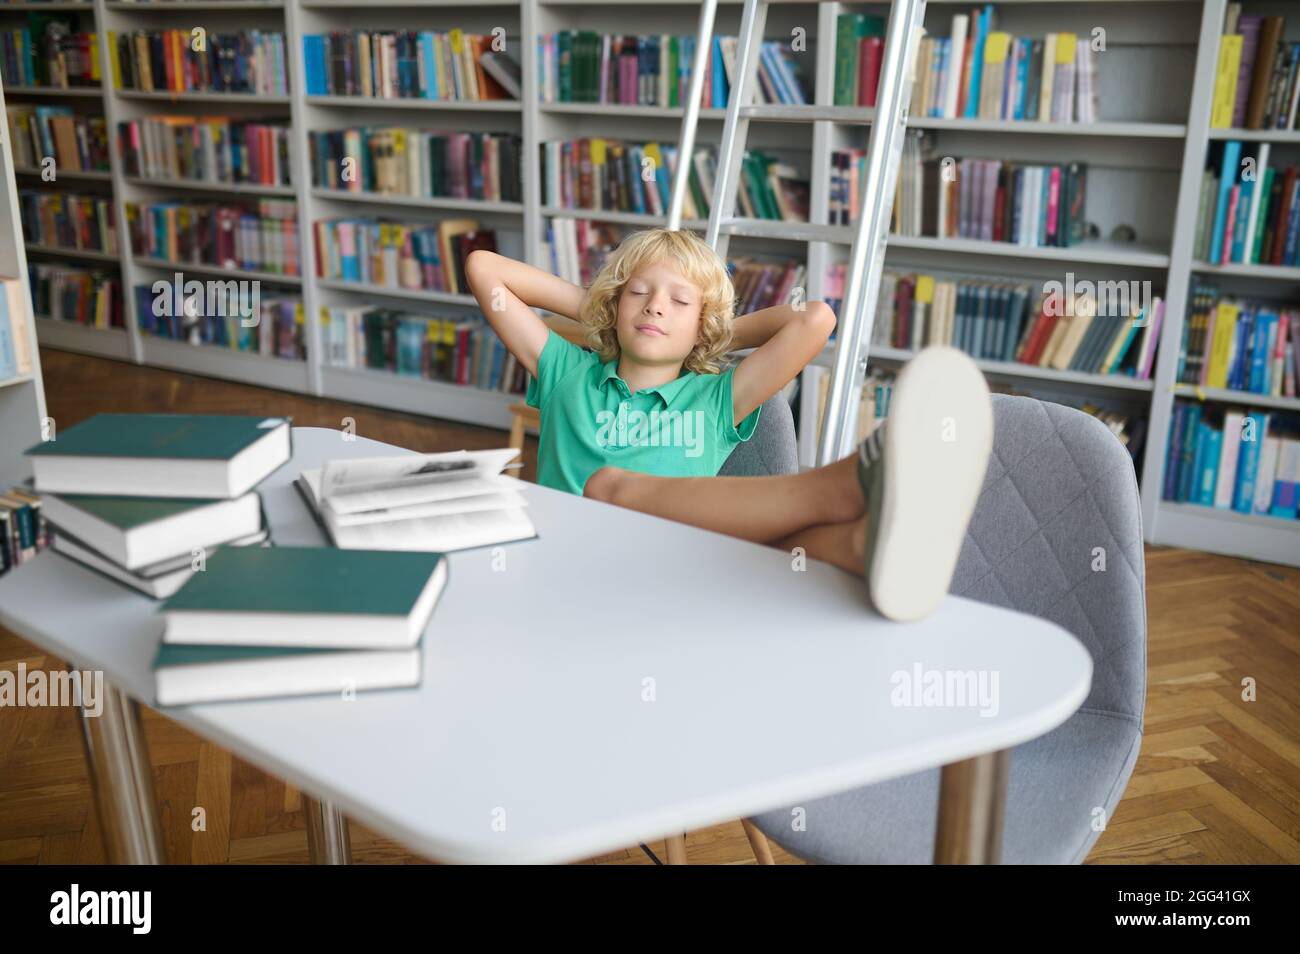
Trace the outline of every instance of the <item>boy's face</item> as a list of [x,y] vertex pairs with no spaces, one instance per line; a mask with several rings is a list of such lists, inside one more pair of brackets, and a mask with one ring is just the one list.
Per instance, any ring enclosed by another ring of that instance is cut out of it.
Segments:
[[681,363],[697,344],[703,297],[700,289],[669,264],[657,263],[640,268],[631,276],[625,285],[618,302],[617,333],[621,351],[646,364]]

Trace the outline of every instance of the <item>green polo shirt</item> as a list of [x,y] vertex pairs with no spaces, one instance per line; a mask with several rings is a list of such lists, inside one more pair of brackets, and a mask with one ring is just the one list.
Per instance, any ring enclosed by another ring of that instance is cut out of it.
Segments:
[[617,359],[607,362],[551,331],[539,358],[537,377],[530,382],[525,402],[541,411],[538,483],[580,495],[591,473],[606,465],[662,476],[715,476],[736,446],[752,436],[762,408],[757,408],[736,427],[733,421],[732,369],[716,375],[685,371],[669,383],[633,392],[617,373]]

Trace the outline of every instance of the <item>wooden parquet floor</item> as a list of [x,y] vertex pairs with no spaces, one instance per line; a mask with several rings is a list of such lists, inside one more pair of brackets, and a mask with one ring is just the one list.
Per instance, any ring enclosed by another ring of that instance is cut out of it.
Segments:
[[[1088,859],[1088,863],[1300,863],[1300,571],[1186,551],[1148,547],[1149,670],[1145,738],[1133,778],[1113,818]],[[297,791],[148,709],[145,722],[169,863],[290,863],[308,861],[301,797]],[[63,429],[95,411],[197,411],[292,415],[296,424],[339,427],[343,416],[355,417],[361,435],[421,450],[503,446],[500,432],[46,350],[42,354],[49,411]],[[0,710],[0,863],[102,863],[103,855],[73,710],[50,707]],[[739,822],[690,833],[686,842],[691,863],[754,863]],[[353,823],[353,853],[357,863],[427,863],[402,847]],[[0,668],[57,668],[61,664],[11,633],[0,630]],[[637,845],[589,861],[593,864],[651,864]],[[206,808],[207,831],[191,831],[191,808]],[[1242,701],[1243,679],[1255,680],[1256,701]],[[529,444],[527,473],[533,473],[535,449]],[[778,862],[798,863],[777,848]],[[663,858],[663,843],[650,845]]]

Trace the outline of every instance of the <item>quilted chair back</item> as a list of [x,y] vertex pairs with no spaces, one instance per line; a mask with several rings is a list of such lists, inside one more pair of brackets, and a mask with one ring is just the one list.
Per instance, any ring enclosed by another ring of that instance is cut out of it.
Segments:
[[994,445],[987,474],[958,562],[950,593],[1009,608],[1058,623],[1082,641],[1094,661],[1093,685],[1083,708],[1129,717],[1142,727],[1146,682],[1146,620],[1141,513],[1134,469],[1127,450],[1102,422],[1082,411],[1021,397],[994,395]]

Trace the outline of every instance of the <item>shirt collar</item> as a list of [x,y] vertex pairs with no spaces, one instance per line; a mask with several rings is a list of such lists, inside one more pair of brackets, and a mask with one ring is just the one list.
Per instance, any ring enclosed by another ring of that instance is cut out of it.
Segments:
[[[641,389],[641,391],[659,394],[665,405],[669,404],[680,390],[684,387],[690,375],[683,373],[673,380],[660,385]],[[624,394],[630,395],[630,389],[625,381],[619,377],[617,370],[618,357],[602,364],[600,383],[603,385],[612,379]]]

